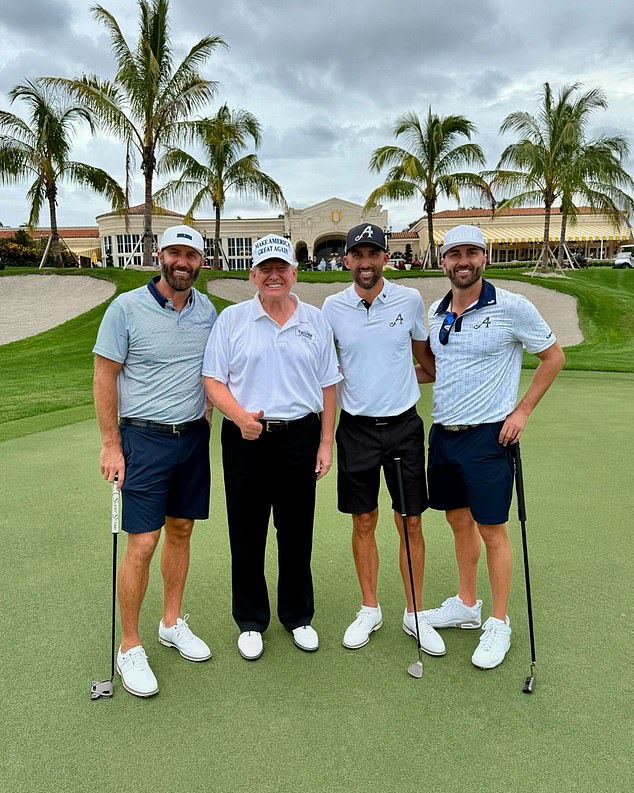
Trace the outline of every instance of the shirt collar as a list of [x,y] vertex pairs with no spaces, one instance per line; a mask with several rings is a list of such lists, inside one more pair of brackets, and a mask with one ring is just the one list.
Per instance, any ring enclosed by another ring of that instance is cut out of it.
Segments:
[[[155,276],[148,282],[147,287],[154,298],[159,304],[161,308],[165,308],[168,303],[172,302],[162,294],[157,288],[157,284],[161,277],[160,274],[159,276]],[[187,301],[187,306],[192,306],[194,301],[194,290],[193,287],[190,291]]]
[[[495,287],[489,282],[482,278],[482,289],[478,301],[467,309],[463,314],[484,307],[497,303]],[[435,313],[436,315],[448,313],[449,307],[452,300],[452,291],[450,290],[441,301]]]
[[[306,312],[304,306],[297,296],[297,295],[291,292],[288,296],[295,302],[295,309],[288,323],[283,327],[287,327],[289,323],[292,324],[296,324],[296,322],[307,322]],[[251,310],[252,319],[255,320],[265,317],[271,318],[269,314],[265,311],[259,298],[259,294],[257,292],[252,300],[252,312]],[[292,319],[296,317],[296,321]]]
[[[382,303],[386,303],[390,296],[390,295],[394,288],[394,284],[390,282],[384,277],[383,280],[383,288],[374,299]],[[355,288],[355,284],[352,284],[346,291],[349,303],[356,307],[363,304],[363,298],[359,296]]]

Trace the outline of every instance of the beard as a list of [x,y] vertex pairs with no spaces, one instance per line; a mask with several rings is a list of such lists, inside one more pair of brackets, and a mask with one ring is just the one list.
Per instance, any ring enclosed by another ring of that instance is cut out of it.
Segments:
[[173,273],[176,268],[165,263],[165,261],[161,261],[161,274],[168,285],[175,291],[188,291],[196,281],[199,275],[201,266],[194,268],[188,268],[189,272],[189,276],[175,276]]
[[452,271],[447,274],[452,285],[459,289],[465,289],[470,287],[476,283],[481,278],[484,268],[482,267],[473,267],[471,272],[460,276],[456,276],[455,271]]
[[382,270],[374,270],[369,280],[363,280],[360,275],[358,270],[353,271],[353,280],[356,285],[365,290],[371,290],[380,280],[382,276]]

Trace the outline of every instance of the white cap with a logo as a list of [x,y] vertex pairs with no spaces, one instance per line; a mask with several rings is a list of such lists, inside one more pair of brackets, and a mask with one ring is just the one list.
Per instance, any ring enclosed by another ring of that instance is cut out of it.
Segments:
[[452,248],[463,245],[473,245],[481,248],[486,251],[487,246],[480,228],[472,225],[459,225],[447,231],[444,238],[444,242],[440,249],[442,257]]
[[167,247],[173,245],[181,245],[190,247],[194,249],[204,256],[204,243],[202,235],[194,229],[186,225],[178,225],[166,229],[161,238],[159,250],[162,250]]
[[252,266],[255,267],[271,259],[279,259],[292,266],[296,266],[294,255],[293,248],[289,240],[283,237],[273,234],[269,234],[257,240],[253,246],[252,251]]

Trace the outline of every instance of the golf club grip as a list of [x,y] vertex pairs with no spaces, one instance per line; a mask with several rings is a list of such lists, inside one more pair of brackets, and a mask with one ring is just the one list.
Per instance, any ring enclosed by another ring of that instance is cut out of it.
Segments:
[[120,493],[118,487],[118,477],[115,475],[112,486],[112,524],[111,528],[112,534],[119,534],[119,515]]
[[518,518],[521,522],[526,520],[526,508],[524,494],[524,486],[523,471],[521,457],[520,447],[519,442],[510,446],[513,457],[515,466],[515,472]]

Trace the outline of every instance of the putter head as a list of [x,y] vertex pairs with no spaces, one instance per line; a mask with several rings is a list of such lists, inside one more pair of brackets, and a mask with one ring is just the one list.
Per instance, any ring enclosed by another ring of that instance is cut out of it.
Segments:
[[105,681],[91,681],[90,697],[91,699],[106,698],[111,698],[114,692],[113,683],[110,679]]
[[523,689],[523,693],[532,694],[534,691],[536,683],[535,677],[531,675],[531,676],[527,677]]
[[407,671],[409,675],[413,677],[418,679],[422,678],[423,674],[423,665],[420,659],[415,662],[409,665]]

